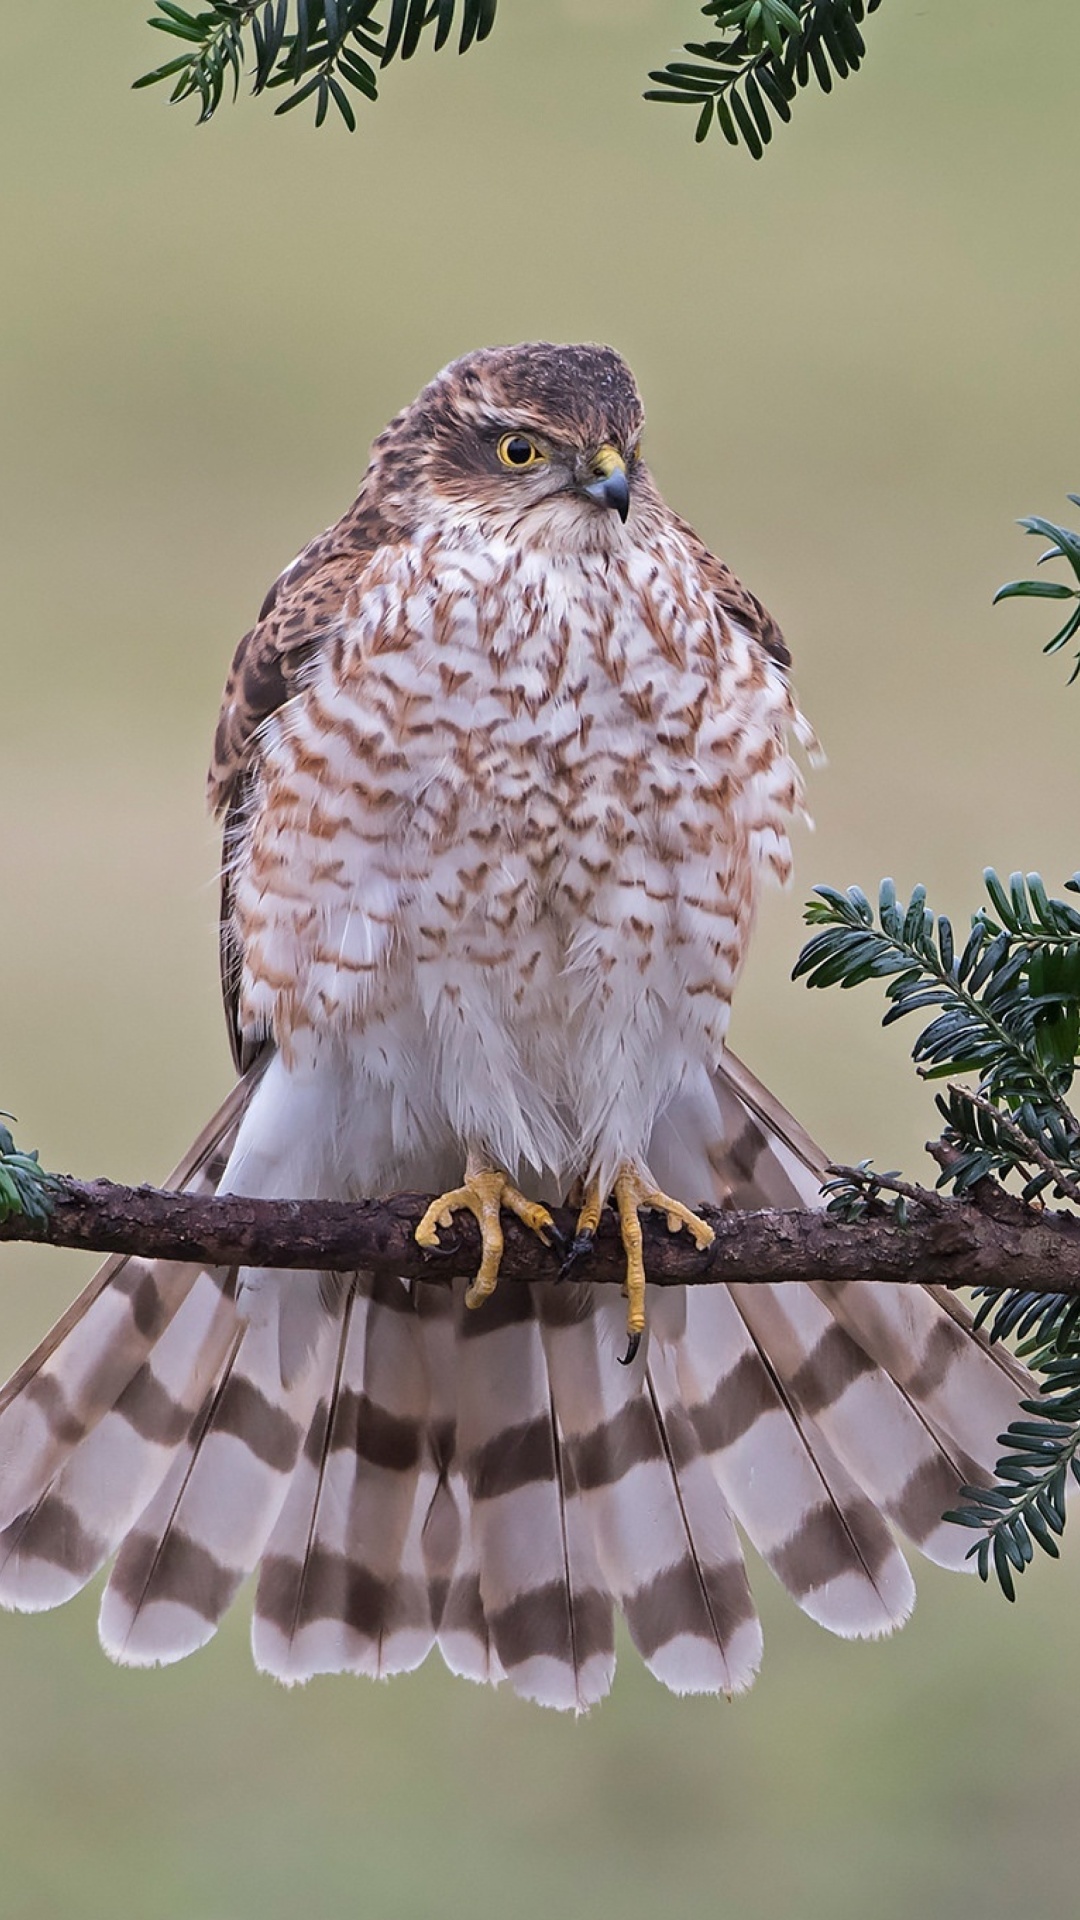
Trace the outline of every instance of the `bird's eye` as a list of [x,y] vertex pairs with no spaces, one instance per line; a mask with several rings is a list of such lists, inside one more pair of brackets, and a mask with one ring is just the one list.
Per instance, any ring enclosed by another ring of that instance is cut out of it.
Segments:
[[545,457],[538,445],[530,438],[523,434],[515,433],[504,435],[499,441],[497,451],[501,464],[520,470],[530,467],[541,462]]

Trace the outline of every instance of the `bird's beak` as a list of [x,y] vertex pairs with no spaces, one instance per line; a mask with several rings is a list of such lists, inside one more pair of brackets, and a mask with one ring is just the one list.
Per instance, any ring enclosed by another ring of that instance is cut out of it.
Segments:
[[582,486],[585,495],[600,505],[616,510],[621,521],[625,523],[630,508],[630,492],[626,467],[622,457],[613,445],[606,443],[599,447],[589,463],[589,468],[595,478]]

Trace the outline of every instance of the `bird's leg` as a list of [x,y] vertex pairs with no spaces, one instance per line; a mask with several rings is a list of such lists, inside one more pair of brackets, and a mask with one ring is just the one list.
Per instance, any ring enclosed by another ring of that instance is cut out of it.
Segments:
[[475,1308],[491,1295],[496,1287],[504,1245],[499,1209],[505,1207],[541,1238],[546,1246],[554,1246],[554,1220],[545,1206],[528,1200],[512,1183],[506,1173],[491,1167],[480,1153],[470,1152],[467,1158],[464,1184],[439,1196],[429,1206],[415,1231],[415,1239],[423,1248],[438,1249],[438,1228],[451,1226],[453,1212],[464,1209],[473,1213],[481,1229],[482,1255],[479,1268],[465,1295],[466,1307]]
[[614,1191],[626,1261],[625,1291],[628,1299],[627,1323],[628,1347],[621,1364],[629,1365],[637,1353],[645,1326],[645,1274],[642,1249],[643,1241],[639,1214],[643,1208],[666,1213],[669,1232],[678,1232],[685,1226],[692,1235],[699,1249],[708,1248],[716,1238],[713,1229],[687,1207],[658,1189],[645,1169],[631,1161],[623,1164],[615,1178]]

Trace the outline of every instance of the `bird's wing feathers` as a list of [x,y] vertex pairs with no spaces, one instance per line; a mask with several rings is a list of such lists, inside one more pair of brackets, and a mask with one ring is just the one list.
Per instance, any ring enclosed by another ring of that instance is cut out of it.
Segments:
[[207,788],[214,813],[221,813],[230,805],[255,753],[258,728],[292,695],[303,669],[315,651],[329,639],[349,595],[388,533],[381,516],[364,488],[346,516],[310,543],[278,578],[263,601],[258,620],[238,644],[228,674],[216,730]]
[[310,543],[277,580],[265,598],[257,622],[239,642],[230,667],[217,724],[207,789],[213,811],[223,817],[223,852],[219,920],[221,985],[231,1049],[238,1072],[245,1073],[259,1056],[262,1043],[246,1040],[237,1019],[241,961],[232,909],[232,855],[245,827],[257,764],[260,728],[301,689],[305,670],[332,639],[343,617],[362,592],[364,571],[387,535],[381,517],[364,490],[344,518]]
[[780,627],[758,598],[737,577],[724,561],[714,554],[689,523],[672,513],[670,518],[694,556],[700,571],[725,619],[732,619],[782,667],[787,668],[792,660]]

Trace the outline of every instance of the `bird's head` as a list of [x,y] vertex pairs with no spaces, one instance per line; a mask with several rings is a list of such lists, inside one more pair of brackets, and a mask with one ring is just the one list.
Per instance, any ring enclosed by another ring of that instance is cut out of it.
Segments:
[[604,550],[616,545],[627,522],[654,497],[639,453],[644,412],[630,368],[612,348],[598,345],[563,346],[535,343],[479,350],[449,365],[388,428],[373,450],[381,489],[392,494],[394,520],[415,525],[475,522],[487,532],[513,538],[525,533],[535,543]]

